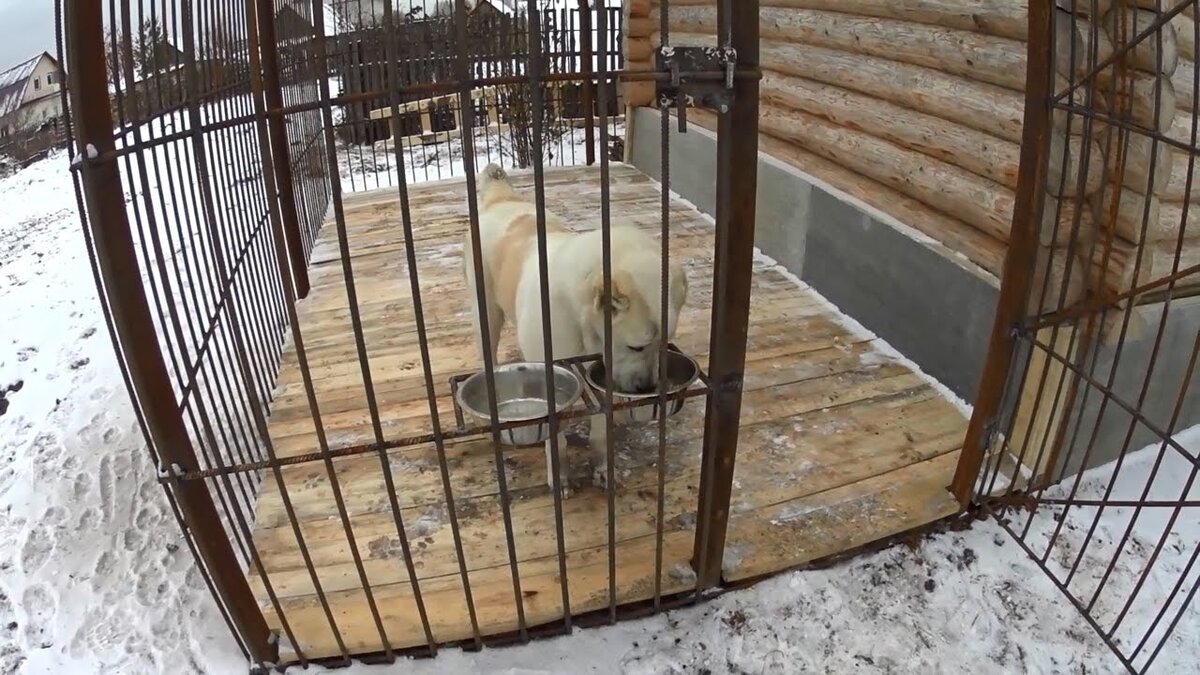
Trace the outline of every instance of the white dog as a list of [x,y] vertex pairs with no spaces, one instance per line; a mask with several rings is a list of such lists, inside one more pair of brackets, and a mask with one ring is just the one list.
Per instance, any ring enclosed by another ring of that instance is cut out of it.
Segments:
[[[485,340],[480,328],[470,230],[464,240],[464,265],[479,350],[488,349],[495,363],[502,328],[508,319],[515,323],[519,347],[525,361],[544,361],[541,294],[537,242],[537,217],[535,205],[515,192],[503,169],[491,163],[477,177],[480,243],[489,334]],[[668,296],[668,327],[661,327],[660,244],[635,227],[615,226],[611,228],[611,255],[612,365],[609,369],[616,391],[642,391],[657,385],[659,344],[673,337],[687,293],[687,280],[682,266],[675,262],[670,268]],[[549,304],[553,337],[552,356],[556,359],[603,353],[605,304],[601,230],[572,233],[561,219],[549,212],[545,214]],[[591,424],[593,482],[603,487],[607,473],[607,431],[603,415],[594,415]],[[565,457],[559,464],[563,496],[569,495]],[[553,487],[549,440],[546,445],[547,483]],[[560,432],[559,448],[566,448],[565,434]]]

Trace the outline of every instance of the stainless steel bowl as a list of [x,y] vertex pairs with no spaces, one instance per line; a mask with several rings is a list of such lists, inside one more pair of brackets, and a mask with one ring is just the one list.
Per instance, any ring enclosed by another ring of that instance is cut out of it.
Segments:
[[[497,401],[496,407],[500,423],[540,420],[530,424],[500,431],[501,442],[507,445],[526,446],[541,443],[549,437],[550,427],[548,419],[549,405],[544,364],[520,362],[497,366],[494,370]],[[490,424],[489,400],[485,372],[478,372],[463,380],[457,389],[456,396],[459,405],[467,414],[484,424]],[[582,394],[582,386],[578,378],[567,368],[555,365],[553,371],[555,407],[560,412],[574,404]]]
[[[689,388],[699,377],[699,366],[695,360],[682,353],[668,349],[666,368],[667,383],[666,392],[669,396]],[[633,393],[623,392],[613,389],[613,404],[617,405],[631,401],[655,400],[653,403],[621,410],[634,422],[646,422],[658,419],[661,405],[657,400],[658,393],[657,388],[647,393]],[[603,361],[596,361],[586,369],[586,380],[600,401],[604,400],[605,393],[606,371]],[[685,398],[666,401],[666,417],[673,416],[681,410],[686,400]]]

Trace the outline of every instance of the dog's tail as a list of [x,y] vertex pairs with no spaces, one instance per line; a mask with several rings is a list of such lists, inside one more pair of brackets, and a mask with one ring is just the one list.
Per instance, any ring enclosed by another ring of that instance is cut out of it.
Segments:
[[494,163],[490,163],[479,173],[476,180],[477,188],[481,192],[485,192],[494,185],[508,185],[508,176],[502,167]]

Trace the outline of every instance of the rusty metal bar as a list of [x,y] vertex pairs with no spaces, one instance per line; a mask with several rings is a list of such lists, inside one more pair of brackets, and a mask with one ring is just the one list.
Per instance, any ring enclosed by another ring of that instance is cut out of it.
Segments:
[[[433,433],[432,441],[438,458],[439,470],[464,597],[472,630],[473,645],[477,649],[482,646],[482,638],[467,566],[456,503],[451,482],[435,389],[422,297],[408,190],[403,158],[403,148],[395,143],[393,150],[396,156],[398,183],[398,193],[408,275],[422,368],[423,380]],[[402,534],[401,539],[408,575],[413,582],[414,596],[431,653],[436,653],[437,648],[417,581],[417,575],[406,536]],[[388,39],[386,43],[387,65],[384,75],[385,81],[393,91],[397,90],[395,68],[396,59],[394,40]],[[388,27],[395,25],[393,0],[384,0],[385,22]],[[399,117],[399,96],[394,92],[388,103],[394,120]],[[399,513],[393,484],[388,483],[389,499],[394,510]]]
[[[718,128],[716,216],[712,320],[709,370],[713,385],[707,404],[693,565],[697,574],[697,590],[704,590],[720,583],[739,431],[752,280],[757,181],[759,84],[756,78],[734,78],[732,103],[728,112],[719,114]],[[718,9],[718,33],[726,33],[741,68],[757,69],[759,65],[759,1],[744,0],[734,3],[723,0]]]
[[[495,376],[495,366],[491,349],[485,346],[482,350],[486,390],[488,398],[488,412],[497,476],[508,561],[510,569],[519,637],[523,641],[528,641],[528,628],[521,585],[511,510],[511,496],[508,490],[506,472],[502,449]],[[491,328],[488,315],[484,279],[476,180],[473,135],[473,120],[470,115],[461,114],[459,122],[463,130],[462,150],[468,197],[469,234],[471,262],[474,277],[480,345],[486,345]],[[452,84],[459,96],[460,111],[468,106],[472,86],[465,51],[465,41],[457,41],[455,48],[455,70],[458,82]],[[454,9],[457,23],[465,23],[467,14],[464,0],[455,0]],[[518,77],[514,83],[521,84],[526,79]]]
[[1029,33],[1023,137],[1020,160],[1023,169],[1018,178],[1013,222],[1002,274],[1003,279],[984,369],[962,451],[950,489],[964,509],[971,501],[972,492],[990,442],[990,432],[1000,411],[1000,405],[1012,365],[1018,326],[1024,318],[1038,239],[1037,231],[1045,199],[1044,186],[1049,145],[1050,120],[1047,107],[1053,83],[1047,65],[1053,63],[1051,14],[1055,5],[1047,2],[1032,2],[1029,9]]
[[[64,19],[68,44],[71,108],[79,114],[76,124],[80,170],[98,267],[110,300],[114,326],[133,386],[130,393],[145,416],[149,439],[163,465],[194,469],[200,466],[181,418],[175,409],[170,379],[157,342],[156,332],[140,277],[129,272],[139,269],[124,203],[121,176],[115,160],[96,161],[101,153],[114,150],[113,125],[105,68],[103,7],[100,0],[79,0],[68,5]],[[220,599],[253,659],[260,663],[275,662],[278,654],[272,636],[222,526],[211,496],[202,483],[179,483],[175,493],[204,565],[210,572]]]
[[[533,164],[535,196],[536,245],[539,281],[542,340],[549,429],[548,445],[552,480],[552,493],[561,598],[563,610],[563,628],[569,634],[572,624],[563,512],[564,475],[562,454],[565,449],[560,442],[561,419],[557,408],[554,365],[553,323],[550,303],[551,291],[549,279],[548,240],[545,197],[544,152],[543,141],[545,105],[542,78],[546,65],[542,41],[541,17],[536,0],[528,0],[528,18],[530,29],[530,57],[527,69],[530,97]],[[457,21],[460,38],[465,38],[465,21]],[[473,139],[464,134],[463,146],[473,143]],[[464,113],[463,120],[472,123],[473,108],[470,115]],[[616,554],[610,542],[609,551],[610,559]],[[470,101],[460,98],[465,106]]]
[[[285,234],[295,292],[298,298],[306,298],[310,289],[306,257],[301,237],[294,190],[286,120],[284,116],[268,116],[268,130],[275,182]],[[260,48],[265,101],[267,109],[282,108],[284,104],[279,72],[279,64],[274,16],[273,0],[256,0],[256,8],[260,17],[270,17],[258,22],[259,44],[267,48]]]
[[[660,105],[660,177],[661,181],[660,208],[661,265],[660,274],[660,326],[668,326],[668,307],[670,218],[671,204],[670,113],[668,105]],[[659,415],[657,427],[658,454],[657,459],[656,508],[654,602],[655,607],[662,607],[662,581],[665,526],[666,448],[666,416]],[[670,44],[669,19],[670,15],[670,0],[662,0],[660,7],[660,46],[665,47]],[[661,349],[658,390],[659,409],[665,411],[666,349]],[[607,143],[605,143],[605,156],[607,161]],[[603,89],[607,97],[607,85]],[[604,106],[607,113],[607,98]],[[601,14],[607,16],[607,10]]]
[[[580,46],[583,81],[582,94],[582,105],[584,110],[586,151],[585,149],[586,164],[591,167],[595,162],[595,142],[594,127],[595,123],[594,96],[595,87],[593,76],[594,62],[592,25],[592,16],[589,0],[579,0],[580,32]],[[599,0],[599,15],[602,21],[606,21],[606,2]],[[602,77],[601,86],[606,88],[606,82]],[[602,72],[607,72],[607,63],[605,63]],[[602,118],[607,115],[607,108],[602,113]],[[601,28],[601,34],[605,33]],[[606,148],[601,152],[607,152]]]

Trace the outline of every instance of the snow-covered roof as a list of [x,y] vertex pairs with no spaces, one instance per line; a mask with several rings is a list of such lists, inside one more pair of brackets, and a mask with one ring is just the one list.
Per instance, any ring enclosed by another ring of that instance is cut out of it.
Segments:
[[7,70],[0,74],[0,117],[5,116],[20,108],[24,101],[24,94],[28,80],[41,59],[46,58],[53,60],[48,53],[44,52]]

